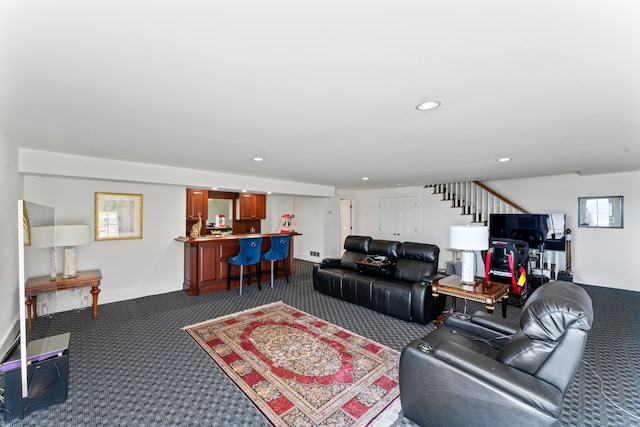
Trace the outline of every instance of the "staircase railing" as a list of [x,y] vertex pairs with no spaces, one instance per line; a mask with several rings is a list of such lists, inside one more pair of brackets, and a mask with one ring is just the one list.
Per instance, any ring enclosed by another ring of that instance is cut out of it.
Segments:
[[479,181],[465,181],[463,182],[455,182],[425,185],[425,188],[433,188],[433,194],[442,194],[442,201],[451,201],[451,208],[462,208],[462,215],[472,215],[472,223],[482,223],[487,225],[490,213],[529,213],[524,209]]

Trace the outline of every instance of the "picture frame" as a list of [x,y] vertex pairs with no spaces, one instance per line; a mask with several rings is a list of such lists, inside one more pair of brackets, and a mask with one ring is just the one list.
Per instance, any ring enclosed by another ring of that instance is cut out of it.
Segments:
[[142,194],[95,192],[94,225],[94,237],[95,241],[112,240],[142,239],[143,233],[143,198]]
[[623,221],[623,214],[624,200],[623,196],[602,196],[598,197],[578,197],[578,226],[584,228],[616,228],[620,229],[624,228]]
[[26,204],[23,200],[22,206],[23,216],[22,214],[23,230],[23,242],[24,246],[31,246],[31,230],[29,218]]

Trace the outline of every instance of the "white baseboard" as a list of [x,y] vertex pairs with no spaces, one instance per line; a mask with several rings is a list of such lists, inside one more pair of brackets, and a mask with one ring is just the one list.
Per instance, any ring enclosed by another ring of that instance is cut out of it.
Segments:
[[1,361],[9,354],[7,354],[15,340],[15,338],[19,335],[20,329],[19,317],[16,317],[9,328],[5,333],[0,339],[0,361]]

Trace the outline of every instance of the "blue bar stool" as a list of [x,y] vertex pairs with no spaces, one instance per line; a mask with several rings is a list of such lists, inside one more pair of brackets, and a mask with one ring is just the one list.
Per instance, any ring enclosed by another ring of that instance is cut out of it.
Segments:
[[273,289],[274,279],[274,261],[275,263],[275,268],[276,274],[278,269],[278,261],[282,261],[283,266],[280,270],[284,271],[287,283],[289,283],[287,268],[287,261],[290,236],[289,234],[284,235],[279,235],[271,236],[271,246],[270,250],[262,254],[262,259],[267,260],[271,262],[271,286]]
[[242,295],[243,275],[244,266],[248,266],[248,272],[247,277],[249,286],[251,283],[251,265],[256,265],[256,271],[255,275],[260,291],[261,287],[260,281],[261,277],[261,253],[262,237],[256,237],[252,238],[239,238],[240,250],[238,255],[228,257],[228,265],[227,288],[229,291],[231,284],[231,265],[237,265],[240,269],[240,274],[239,278],[240,282],[240,295]]

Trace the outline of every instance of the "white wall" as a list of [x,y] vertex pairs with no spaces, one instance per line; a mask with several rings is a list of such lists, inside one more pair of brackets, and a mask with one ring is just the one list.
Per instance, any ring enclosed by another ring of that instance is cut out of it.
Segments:
[[[93,224],[93,199],[95,191],[141,193],[144,199],[144,238],[140,240],[92,242],[77,249],[79,269],[100,268],[104,276],[100,304],[182,289],[182,245],[173,239],[184,234],[185,187],[160,184],[126,182],[111,180],[44,176],[28,174],[23,178],[15,170],[15,163],[8,161],[0,176],[12,185],[2,186],[3,199],[11,201],[0,207],[6,238],[0,245],[4,253],[2,275],[5,279],[0,284],[0,295],[7,310],[0,310],[0,337],[10,326],[18,311],[15,255],[17,216],[17,207],[13,205],[24,188],[24,199],[55,207],[58,222]],[[586,177],[570,174],[559,176],[488,182],[489,186],[533,213],[564,212],[573,231],[573,269],[575,282],[640,291],[640,285],[634,281],[633,262],[628,261],[639,235],[637,218],[640,208],[636,196],[640,182],[640,172]],[[365,191],[339,191],[336,197],[316,197],[281,195],[267,197],[269,217],[264,224],[266,232],[276,226],[281,213],[290,212],[296,214],[296,228],[302,235],[295,238],[295,257],[316,262],[327,256],[335,256],[343,243],[338,241],[339,200],[343,195],[353,200],[353,233],[377,236],[377,203],[380,196],[418,194],[420,202],[420,241],[436,244],[441,247],[441,267],[453,256],[447,251],[450,225],[465,223],[470,218],[460,215],[460,209],[452,209],[429,189],[412,187]],[[621,230],[581,229],[576,226],[578,196],[625,195],[625,228]],[[3,146],[3,158],[15,158],[17,149]],[[29,271],[30,275],[48,273],[48,263],[42,261],[40,271]],[[57,311],[69,308],[61,295]],[[68,303],[77,305],[77,296],[69,296]],[[310,251],[320,252],[320,257],[311,257]],[[60,249],[58,262],[62,263],[62,253]]]
[[[94,192],[134,193],[143,195],[143,239],[96,241],[92,239],[89,245],[76,247],[78,270],[100,269],[103,276],[99,298],[100,304],[183,289],[183,244],[174,240],[176,236],[184,235],[184,217],[186,209],[185,187],[69,178],[34,176],[30,175],[24,178],[25,199],[56,208],[56,220],[58,224],[90,224],[93,231],[94,217]],[[29,262],[30,271],[25,272],[27,276],[46,275],[48,271],[47,249],[40,249],[41,254],[29,254],[35,258],[39,258],[41,262]],[[56,312],[79,307],[77,291],[58,292]],[[57,248],[58,271],[62,270],[63,248]]]
[[[637,196],[640,192],[640,172],[590,176],[581,176],[570,174],[556,176],[484,182],[491,188],[532,213],[566,213],[567,225],[573,231],[572,253],[573,257],[572,268],[575,282],[622,289],[640,290],[640,282],[636,281],[634,263],[631,258],[635,252],[637,242],[640,238],[640,223],[636,220],[640,215],[640,202]],[[460,208],[450,208],[449,202],[440,202],[441,196],[431,194],[432,190],[419,187],[354,192],[354,233],[377,237],[377,199],[382,196],[418,193],[420,202],[420,241],[438,245],[441,249],[440,268],[454,256],[445,249],[449,247],[449,226],[468,222],[469,217],[460,215]],[[587,229],[577,227],[577,198],[583,196],[624,196],[624,229]]]
[[[296,231],[303,235],[295,237],[295,252],[294,256],[297,258],[314,262],[318,262],[322,259],[324,251],[324,244],[326,235],[325,224],[325,218],[329,215],[327,209],[327,202],[334,198],[323,198],[296,196],[294,200],[294,212],[296,216]],[[311,251],[320,253],[320,256],[310,256]]]
[[15,337],[17,333],[19,309],[25,305],[19,301],[18,290],[18,257],[17,253],[18,235],[18,200],[23,198],[22,189],[22,177],[17,170],[18,151],[16,146],[5,139],[0,132],[0,193],[0,228],[3,237],[0,241],[0,355],[5,351],[7,342]]
[[279,231],[280,219],[282,214],[289,213],[294,213],[294,197],[290,195],[274,194],[266,196],[267,208],[267,217],[261,224],[263,233],[273,233]]
[[197,188],[209,188],[214,187],[231,191],[238,191],[242,189],[247,189],[252,192],[310,195],[328,197],[334,196],[336,190],[331,186],[238,175],[207,171],[125,161],[120,161],[21,148],[19,148],[19,171],[26,174],[44,174],[48,175],[109,180],[115,179],[130,182],[139,182]]
[[449,226],[463,224],[469,221],[469,217],[461,216],[460,211],[449,207],[450,203],[441,202],[441,195],[432,195],[432,190],[419,187],[404,187],[389,189],[373,190],[354,192],[353,196],[354,200],[353,214],[354,218],[354,229],[353,234],[367,235],[377,238],[381,238],[378,229],[378,205],[380,197],[391,196],[418,196],[419,204],[419,242],[437,244],[441,250],[439,267],[444,269],[447,261],[452,260],[452,253],[445,251],[449,246]]
[[[624,289],[640,290],[640,282],[636,281],[637,272],[634,258],[637,251],[637,243],[640,239],[640,199],[640,172],[587,176],[572,174],[558,176],[487,182],[486,184],[532,212],[536,213],[563,212],[567,214],[567,225],[572,231],[572,246],[574,282]],[[577,224],[578,197],[589,196],[624,196],[624,229],[579,228]]]

